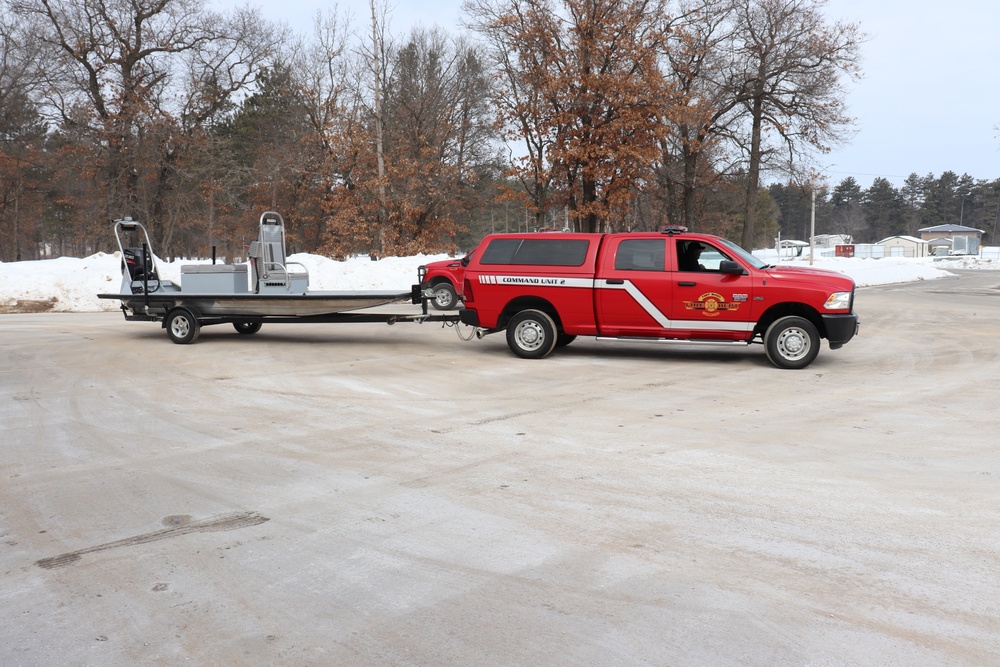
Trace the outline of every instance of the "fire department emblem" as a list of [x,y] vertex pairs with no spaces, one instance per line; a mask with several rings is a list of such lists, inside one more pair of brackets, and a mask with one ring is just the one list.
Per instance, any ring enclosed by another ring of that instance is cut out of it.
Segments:
[[734,311],[738,310],[740,304],[737,302],[727,302],[721,294],[710,292],[700,296],[697,301],[684,301],[685,309],[691,310],[700,311],[707,317],[715,317],[724,311]]

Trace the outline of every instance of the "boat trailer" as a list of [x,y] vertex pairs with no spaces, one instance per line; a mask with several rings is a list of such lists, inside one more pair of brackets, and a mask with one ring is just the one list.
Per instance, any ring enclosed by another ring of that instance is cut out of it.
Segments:
[[[148,232],[142,224],[129,218],[115,221],[114,230],[122,259],[122,282],[118,293],[96,295],[102,299],[117,299],[126,321],[160,322],[174,344],[190,344],[198,338],[202,326],[230,323],[240,335],[256,334],[265,323],[355,323],[440,322],[448,326],[458,326],[458,314],[429,314],[428,304],[434,296],[429,285],[423,285],[423,274],[418,275],[422,282],[405,291],[310,291],[308,271],[304,265],[287,260],[285,246],[285,222],[280,214],[268,211],[261,215],[257,239],[249,247],[249,262],[241,264],[215,264],[205,264],[182,265],[180,284],[161,278]],[[404,303],[422,306],[420,313],[363,312],[374,307]]]

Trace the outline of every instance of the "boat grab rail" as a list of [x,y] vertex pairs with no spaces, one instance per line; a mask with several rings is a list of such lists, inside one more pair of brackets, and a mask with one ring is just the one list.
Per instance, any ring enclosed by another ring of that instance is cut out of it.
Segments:
[[[308,268],[303,264],[299,262],[287,262],[284,264],[277,262],[268,262],[260,261],[265,273],[261,280],[268,283],[282,283],[290,293],[292,289],[292,276],[300,277],[304,275],[308,286],[309,278]],[[288,270],[288,266],[296,266],[301,267],[302,271],[293,273]],[[276,272],[280,271],[280,275]]]

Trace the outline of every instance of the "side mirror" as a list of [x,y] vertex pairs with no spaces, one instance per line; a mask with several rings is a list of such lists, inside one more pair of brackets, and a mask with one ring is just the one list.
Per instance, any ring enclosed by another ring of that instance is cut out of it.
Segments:
[[738,263],[731,260],[721,260],[719,267],[719,272],[726,275],[745,275],[745,269]]
[[460,262],[463,267],[467,267],[469,264],[471,258],[470,255],[465,255],[460,261]]

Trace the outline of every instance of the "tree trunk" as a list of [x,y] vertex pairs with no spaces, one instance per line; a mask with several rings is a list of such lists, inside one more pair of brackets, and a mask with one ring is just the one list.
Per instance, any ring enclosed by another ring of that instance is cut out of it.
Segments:
[[685,142],[683,163],[684,179],[682,190],[682,208],[684,225],[691,231],[697,231],[697,222],[695,218],[695,204],[697,188],[697,181],[698,153],[690,149],[690,145]]
[[754,239],[754,221],[756,212],[757,192],[759,185],[759,177],[761,158],[761,142],[763,107],[762,97],[758,96],[753,99],[752,112],[752,129],[744,210],[744,220],[741,244],[746,250],[752,250]]

